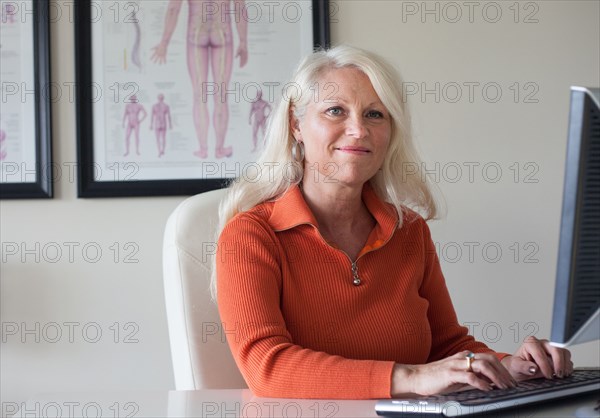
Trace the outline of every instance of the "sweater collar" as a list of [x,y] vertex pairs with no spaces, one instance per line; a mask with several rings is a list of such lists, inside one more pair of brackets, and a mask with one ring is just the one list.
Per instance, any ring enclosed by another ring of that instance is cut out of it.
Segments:
[[[319,227],[316,219],[303,197],[302,193],[298,185],[294,185],[279,199],[274,202],[273,209],[268,222],[274,231],[281,231],[293,228],[302,224],[309,224],[315,227]],[[397,226],[398,218],[397,212],[392,205],[381,200],[373,189],[368,181],[363,188],[362,195],[362,199],[370,213],[375,219],[377,223],[374,231],[376,239],[384,241],[393,234]]]

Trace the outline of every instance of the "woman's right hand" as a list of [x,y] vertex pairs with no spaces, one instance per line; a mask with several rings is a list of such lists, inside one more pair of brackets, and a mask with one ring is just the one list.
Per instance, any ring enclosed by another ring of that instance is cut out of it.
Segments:
[[412,365],[396,364],[393,369],[392,378],[391,396],[396,397],[420,395],[426,396],[455,391],[468,388],[474,388],[486,391],[492,390],[494,386],[498,388],[507,388],[516,386],[516,382],[494,354],[476,353],[471,365],[472,371],[468,371],[466,356],[469,352],[464,351],[438,361],[420,365]]

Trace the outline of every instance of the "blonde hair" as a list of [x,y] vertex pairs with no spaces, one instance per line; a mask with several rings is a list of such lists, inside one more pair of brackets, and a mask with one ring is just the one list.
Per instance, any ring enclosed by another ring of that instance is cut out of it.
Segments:
[[[410,207],[416,209],[428,220],[436,217],[438,210],[432,190],[413,142],[408,108],[403,99],[401,77],[395,68],[378,55],[355,47],[340,45],[327,50],[320,50],[309,55],[302,60],[288,86],[293,85],[296,95],[282,98],[271,115],[265,135],[266,147],[257,162],[259,167],[268,167],[269,175],[262,175],[255,179],[238,178],[231,183],[219,209],[219,223],[216,234],[217,239],[227,222],[239,213],[247,211],[264,202],[277,199],[303,179],[304,167],[293,159],[291,152],[294,141],[290,124],[290,115],[292,111],[297,118],[301,119],[314,93],[314,85],[327,70],[354,67],[367,75],[375,91],[390,115],[392,127],[390,144],[382,167],[369,182],[381,199],[394,205],[399,214],[399,229],[402,225],[403,213]],[[216,297],[216,273],[213,267],[211,282],[211,293]]]

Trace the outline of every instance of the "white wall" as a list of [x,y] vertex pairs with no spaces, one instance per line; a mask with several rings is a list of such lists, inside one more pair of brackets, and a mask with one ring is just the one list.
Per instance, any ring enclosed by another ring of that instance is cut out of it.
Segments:
[[[438,183],[447,201],[448,216],[431,224],[434,240],[440,244],[442,265],[462,323],[478,323],[473,333],[498,349],[512,351],[527,332],[536,328],[538,336],[549,336],[557,248],[570,84],[600,85],[599,1],[542,1],[519,3],[519,23],[514,23],[514,2],[498,2],[503,16],[494,24],[494,3],[477,1],[471,24],[464,2],[453,3],[462,7],[463,18],[452,24],[456,10],[444,3],[428,2],[428,8],[440,7],[440,21],[436,24],[434,15],[407,14],[422,2],[341,0],[332,10],[332,40],[371,49],[389,58],[402,70],[408,88],[441,86],[439,104],[433,95],[410,95],[416,135],[428,167],[440,174]],[[46,201],[2,201],[1,206],[1,242],[23,244],[28,248],[57,243],[66,251],[57,263],[11,255],[1,266],[0,290],[2,327],[17,323],[19,335],[6,335],[0,351],[1,403],[18,402],[40,392],[128,389],[167,389],[173,387],[161,278],[161,238],[166,217],[184,197],[119,199],[76,199],[76,183],[63,176],[56,184],[56,198]],[[75,104],[63,99],[53,105],[54,158],[59,164],[75,162]],[[74,81],[73,24],[64,19],[52,25],[52,78],[59,83]],[[104,253],[98,263],[88,263],[78,249],[70,261],[64,242],[98,245]],[[598,365],[600,348],[596,342],[573,349],[577,365]],[[88,337],[93,337],[94,323],[104,332],[98,343],[87,342],[80,331],[87,324]],[[59,323],[64,334],[56,344],[45,341],[42,330],[45,325],[48,339],[54,338],[52,323]],[[21,343],[22,323],[29,329],[40,323],[40,343],[32,333]],[[126,243],[137,245],[136,263],[125,263]],[[72,343],[69,339],[67,322],[76,322]],[[494,86],[499,86],[503,97],[493,104]],[[462,98],[451,104],[456,92],[455,83],[462,87]],[[137,342],[125,343],[125,337],[134,330]],[[476,83],[472,103],[466,83]],[[492,182],[497,166],[503,171],[500,180]],[[498,261],[491,262],[497,247],[503,251]],[[523,258],[534,250],[533,263],[525,263]],[[538,23],[522,22],[531,12]],[[534,103],[525,103],[525,94],[533,93]],[[114,242],[122,248],[115,261]],[[485,83],[489,85],[487,98],[481,94]],[[472,183],[466,163],[474,167]],[[514,242],[521,248],[515,263],[515,258]],[[114,323],[121,330],[115,343]],[[515,82],[520,95],[514,103]],[[463,174],[455,183],[458,166]],[[468,244],[475,248],[471,261]],[[481,253],[487,243],[488,254]]]

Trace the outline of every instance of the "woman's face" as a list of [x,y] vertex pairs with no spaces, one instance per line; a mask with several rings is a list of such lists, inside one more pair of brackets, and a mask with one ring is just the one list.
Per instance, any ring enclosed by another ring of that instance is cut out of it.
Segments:
[[294,137],[305,144],[305,164],[304,181],[338,183],[350,186],[360,186],[376,174],[382,165],[387,151],[391,135],[391,119],[387,109],[383,106],[368,77],[358,69],[351,68],[331,69],[318,80],[317,85],[310,89],[311,99],[305,110],[304,114],[299,121],[292,117],[292,126]]

